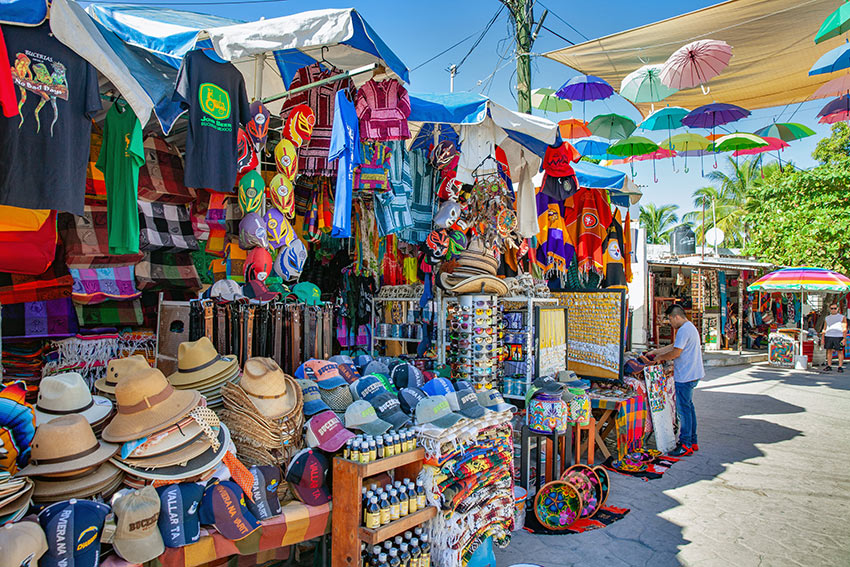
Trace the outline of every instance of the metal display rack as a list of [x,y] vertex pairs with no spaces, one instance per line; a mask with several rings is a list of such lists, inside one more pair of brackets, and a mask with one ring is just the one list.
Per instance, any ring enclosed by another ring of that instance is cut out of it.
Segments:
[[[387,303],[398,302],[414,304],[416,309],[419,309],[420,297],[373,297],[371,301],[371,323],[370,354],[374,357],[378,341],[380,342],[420,343],[424,338],[421,334],[421,325],[416,322],[417,337],[398,337],[386,336],[379,334],[379,326],[382,322],[382,316],[383,306]],[[439,309],[444,312],[437,316],[438,328],[442,325],[444,329],[445,325],[445,319],[442,294],[439,289],[435,289],[434,298],[428,302],[432,304],[432,309]],[[438,337],[443,337],[439,330],[438,330]]]
[[[499,302],[505,306],[504,313],[519,312],[524,314],[525,331],[519,331],[526,336],[524,345],[526,368],[524,385],[527,389],[533,381],[535,376],[537,360],[537,339],[535,331],[536,318],[534,317],[535,307],[551,305],[555,305],[559,302],[554,298],[540,298],[520,296],[502,297]],[[503,396],[508,399],[525,401],[525,395],[507,394],[503,392]],[[508,304],[520,304],[515,308]]]

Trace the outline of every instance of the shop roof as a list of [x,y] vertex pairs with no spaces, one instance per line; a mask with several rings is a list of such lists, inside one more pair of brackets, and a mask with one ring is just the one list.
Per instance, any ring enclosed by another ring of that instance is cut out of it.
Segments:
[[707,256],[703,258],[700,254],[691,256],[680,256],[676,258],[660,258],[648,260],[648,264],[653,265],[707,269],[713,269],[732,270],[736,271],[747,270],[774,269],[777,265],[770,263],[762,262],[747,258],[739,257],[713,257]]

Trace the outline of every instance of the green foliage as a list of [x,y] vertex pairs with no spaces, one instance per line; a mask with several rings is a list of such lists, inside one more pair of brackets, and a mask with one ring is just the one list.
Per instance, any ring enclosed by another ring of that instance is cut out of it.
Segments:
[[677,205],[669,204],[658,207],[654,203],[650,203],[645,207],[641,205],[639,220],[640,226],[647,230],[647,243],[654,244],[663,244],[668,242],[668,238],[670,233],[678,221],[678,216],[675,211],[679,208]]
[[844,162],[848,161],[850,154],[850,125],[843,122],[833,124],[830,137],[822,139],[818,142],[815,150],[812,155],[814,159],[824,164]]

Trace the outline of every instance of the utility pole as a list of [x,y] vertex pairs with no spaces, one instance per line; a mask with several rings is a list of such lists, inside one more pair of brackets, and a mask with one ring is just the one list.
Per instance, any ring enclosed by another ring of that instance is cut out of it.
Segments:
[[533,22],[533,0],[501,0],[510,11],[514,21],[517,61],[517,89],[518,111],[531,114],[531,75],[530,54],[533,41],[532,40],[531,26]]
[[454,93],[454,80],[457,70],[457,65],[453,64],[452,64],[449,69],[450,73],[450,92]]

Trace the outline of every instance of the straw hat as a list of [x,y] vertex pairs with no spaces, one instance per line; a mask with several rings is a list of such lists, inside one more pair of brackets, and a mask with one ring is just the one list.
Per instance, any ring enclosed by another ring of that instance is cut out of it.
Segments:
[[256,408],[266,417],[273,419],[281,417],[292,411],[297,401],[296,391],[298,387],[293,378],[286,376],[275,361],[270,358],[256,357],[247,361],[239,384]]
[[72,498],[86,498],[101,494],[114,486],[120,485],[123,474],[118,468],[106,461],[89,474],[79,477],[63,478],[39,477],[35,479],[35,487],[32,497],[35,502],[51,502],[65,500]]
[[139,370],[122,378],[115,391],[118,409],[117,414],[103,431],[102,436],[107,441],[120,443],[140,439],[177,423],[200,403],[200,393],[193,390],[175,390],[159,369],[150,368]]
[[84,417],[88,423],[95,423],[104,419],[112,411],[112,402],[101,396],[93,396],[81,375],[75,372],[68,372],[43,378],[39,386],[39,392],[35,410],[36,425],[42,424],[62,415],[76,414]]
[[131,459],[143,459],[170,452],[178,448],[186,445],[197,439],[202,433],[202,428],[194,418],[188,416],[176,424],[155,434],[148,435],[143,443],[132,450],[126,458]]
[[459,254],[452,272],[440,271],[440,286],[447,291],[456,294],[467,294],[474,293],[504,296],[509,293],[507,286],[503,281],[496,276],[498,269],[498,262],[492,254],[488,253],[480,239],[474,238],[468,248]]
[[167,378],[175,387],[186,387],[205,382],[210,379],[224,375],[238,365],[238,359],[234,356],[223,357],[216,350],[209,338],[204,336],[195,341],[184,342],[179,345],[177,370]]
[[464,278],[445,273],[441,273],[440,281],[441,285],[445,291],[460,295],[463,294],[471,294],[494,295],[503,296],[509,293],[507,286],[501,279],[493,276],[473,276]]
[[89,423],[80,415],[68,415],[59,417],[38,426],[32,442],[30,464],[17,474],[24,476],[39,476],[83,470],[103,463],[118,451],[118,446],[99,441],[95,436]]
[[107,394],[114,395],[115,387],[121,378],[139,369],[151,368],[144,356],[140,355],[133,355],[128,357],[115,359],[109,361],[105,376],[95,381],[95,388],[99,391]]
[[168,467],[185,463],[199,456],[212,447],[211,443],[205,436],[200,436],[192,441],[169,452],[144,458],[130,458],[122,459],[123,462],[129,466],[142,469],[154,469]]
[[5,519],[6,516],[13,514],[23,509],[28,509],[35,487],[34,482],[28,478],[24,478],[25,482],[24,486],[12,497],[4,498],[0,505],[0,518]]

